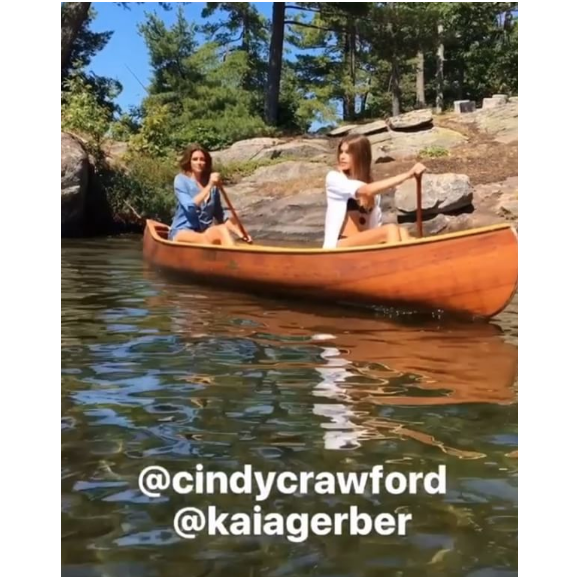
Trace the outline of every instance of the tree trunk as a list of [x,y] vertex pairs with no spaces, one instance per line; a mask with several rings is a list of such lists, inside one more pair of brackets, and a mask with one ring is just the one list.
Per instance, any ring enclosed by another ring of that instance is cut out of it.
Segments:
[[349,121],[354,121],[356,118],[356,42],[357,36],[356,25],[353,23],[349,23],[347,32],[345,38],[345,48],[344,59],[348,77],[348,84],[345,91],[344,104],[344,108],[343,119]]
[[399,81],[399,72],[396,58],[394,56],[392,66],[393,66],[392,71],[391,81],[392,93],[392,116],[396,116],[401,114],[401,91]]
[[366,89],[361,95],[361,104],[359,114],[360,118],[364,118],[365,116],[366,111],[366,107],[370,90],[370,81]]
[[250,53],[250,38],[249,9],[247,6],[243,9],[242,16],[242,35],[241,51],[245,53],[248,59],[248,62],[250,66],[243,78],[242,83],[243,88],[248,91],[252,91],[254,83],[255,70],[252,70],[254,64],[252,56]]
[[425,97],[425,87],[424,64],[424,53],[422,49],[419,49],[417,53],[416,81],[416,104],[417,108],[425,108],[426,104]]
[[444,28],[442,23],[439,23],[437,28],[438,32],[438,36],[437,65],[437,72],[436,76],[437,82],[436,111],[438,114],[442,113],[444,104],[444,95],[443,91],[444,81],[444,49],[443,36]]
[[284,37],[285,2],[274,2],[273,7],[272,30],[270,48],[266,98],[265,105],[265,119],[267,123],[274,126],[277,124],[282,64]]
[[71,2],[68,3],[61,19],[61,70],[68,68],[74,42],[80,30],[88,16],[91,5],[91,2]]
[[395,18],[395,2],[391,2],[387,5],[391,8],[391,17],[387,27],[392,44],[392,55],[391,64],[392,68],[391,75],[390,84],[392,92],[392,116],[398,116],[401,112],[401,94],[399,74],[398,63],[398,58],[395,33],[393,22]]
[[241,50],[244,52],[249,53],[250,45],[250,35],[249,14],[248,12],[249,8],[245,8],[242,17],[242,39]]

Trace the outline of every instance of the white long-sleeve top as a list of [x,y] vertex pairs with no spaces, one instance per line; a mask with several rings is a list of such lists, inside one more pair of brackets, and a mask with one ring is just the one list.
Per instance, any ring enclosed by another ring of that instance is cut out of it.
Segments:
[[[325,232],[323,248],[336,248],[347,210],[347,204],[349,199],[356,199],[356,193],[360,187],[365,186],[364,182],[350,178],[342,172],[335,170],[331,170],[326,177],[326,189],[327,209],[325,221]],[[369,217],[369,228],[379,227],[382,223],[382,214],[380,206],[381,199],[379,195],[375,195],[375,205]]]

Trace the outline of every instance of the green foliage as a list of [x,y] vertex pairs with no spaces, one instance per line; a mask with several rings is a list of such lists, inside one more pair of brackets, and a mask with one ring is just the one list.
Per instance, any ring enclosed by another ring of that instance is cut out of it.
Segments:
[[[94,32],[89,29],[96,15],[96,11],[92,8],[89,11],[87,19],[84,21],[72,47],[70,60],[61,71],[61,79],[63,80],[69,77],[73,72],[82,70],[89,65],[93,57],[106,46],[113,34],[113,31],[99,32]],[[61,3],[61,20],[65,21],[67,12],[69,9],[69,3]]]
[[165,222],[170,221],[175,208],[175,201],[173,189],[173,180],[178,171],[175,159],[167,158],[152,157],[145,155],[131,155],[126,159],[124,168],[102,169],[100,177],[107,200],[114,215],[119,216],[134,212],[144,218],[156,219]]
[[[127,216],[127,221],[133,221],[138,217],[154,219],[170,224],[175,208],[175,199],[173,187],[174,176],[179,172],[176,155],[170,155],[163,157],[141,154],[131,151],[123,161],[123,167],[112,168],[99,164],[98,171],[103,190],[113,215],[118,216]],[[244,162],[225,165],[216,164],[215,170],[220,172],[225,182],[235,182],[251,174],[260,167],[274,165],[283,161],[283,159],[264,160]]]
[[[445,96],[447,103],[457,99],[470,99],[480,102],[485,97],[498,92],[517,94],[518,72],[518,36],[517,15],[513,15],[513,9],[517,10],[517,3],[509,2],[472,2],[456,3],[435,3],[441,5],[439,19],[443,22],[445,29],[444,43],[445,47]],[[434,62],[431,58],[427,74],[432,78],[434,67]]]
[[243,88],[244,80],[251,71],[251,64],[247,53],[237,50],[225,56],[218,44],[208,43],[198,49],[194,39],[195,29],[186,25],[183,15],[179,15],[175,26],[168,28],[154,16],[150,16],[141,29],[150,53],[150,59],[154,71],[150,94],[145,103],[142,129],[134,140],[135,149],[155,155],[165,155],[168,149],[181,149],[188,143],[195,141],[213,150],[225,147],[238,140],[266,134],[270,132],[259,115],[255,114],[255,101],[252,92]]
[[265,89],[266,81],[268,42],[268,22],[260,13],[252,2],[207,2],[206,6],[202,12],[202,17],[206,18],[218,12],[225,15],[225,19],[212,23],[205,24],[202,28],[208,40],[225,49],[227,53],[238,50],[245,54],[249,65],[242,78],[241,86],[252,94],[253,113],[261,111],[263,107],[263,94]]
[[313,120],[321,122],[333,122],[336,118],[336,111],[328,104],[316,98],[312,94],[308,95],[301,83],[292,65],[288,64],[283,70],[281,82],[278,116],[278,127],[287,131],[303,133],[307,132]]
[[171,134],[171,127],[172,115],[170,106],[166,104],[162,104],[154,100],[149,100],[144,103],[144,114],[140,128],[137,133],[130,137],[129,141],[130,149],[139,154],[146,154],[155,157],[162,157],[168,155],[171,150],[173,138]]
[[337,104],[342,105],[344,119],[354,120],[357,110],[357,105],[365,91],[368,84],[368,77],[365,67],[364,55],[360,51],[360,31],[361,18],[365,16],[373,3],[303,3],[299,5],[310,12],[294,14],[288,40],[300,51],[292,67],[299,84],[298,94],[300,99],[296,110],[303,117],[308,116],[323,123],[336,119]]
[[[394,92],[398,92],[403,111],[414,108],[417,50],[425,54],[425,86],[428,105],[433,105],[435,100],[436,51],[440,39],[445,46],[444,95],[447,104],[458,98],[480,99],[496,92],[517,93],[518,33],[516,2],[351,2],[302,2],[286,5],[286,44],[294,46],[295,52],[283,64],[278,128],[294,131],[306,131],[314,120],[319,124],[334,123],[341,117],[346,120],[372,118],[390,114]],[[203,18],[214,17],[214,22],[189,23],[181,6],[173,25],[167,25],[156,15],[148,14],[139,29],[147,45],[153,73],[146,103],[140,123],[144,126],[135,142],[136,149],[161,156],[193,139],[201,141],[210,148],[224,147],[237,140],[271,132],[262,121],[270,25],[251,2],[207,2],[202,14]],[[115,81],[87,74],[86,68],[93,56],[107,44],[112,32],[91,32],[90,26],[95,14],[92,8],[74,44],[71,62],[75,64],[63,71],[63,96],[68,90],[66,80],[70,75],[81,76],[91,85],[98,102],[115,112],[114,99],[122,87]],[[112,134],[126,140],[138,132],[135,123],[120,122],[111,126]],[[443,39],[438,38],[437,26],[440,22],[444,27]],[[61,9],[65,14],[68,3],[62,3]],[[200,46],[201,34],[208,42]]]
[[260,117],[249,117],[246,110],[238,105],[227,109],[219,116],[197,120],[193,117],[182,129],[177,131],[173,140],[175,148],[180,149],[192,142],[198,142],[209,150],[222,149],[237,141],[260,136],[271,136],[274,130],[266,126]]
[[155,94],[182,92],[191,84],[201,81],[199,73],[189,65],[187,61],[197,47],[195,36],[199,28],[194,24],[189,24],[185,18],[183,8],[179,8],[175,24],[169,28],[156,14],[146,14],[146,21],[139,26],[139,31],[148,47],[150,64],[153,70],[153,78],[148,93]]
[[[139,5],[144,4],[144,2],[115,2],[115,4],[122,7],[126,9],[130,9],[130,5],[134,4]],[[167,11],[171,10],[172,6],[172,4],[176,4],[175,3],[169,2],[158,2],[157,4]]]
[[109,137],[116,141],[128,142],[135,135],[139,132],[140,127],[133,115],[124,112],[118,119],[111,123],[109,131]]
[[[392,114],[393,95],[397,92],[402,111],[414,109],[416,100],[416,57],[420,49],[425,56],[425,82],[427,103],[434,105],[436,89],[436,53],[439,42],[437,26],[440,22],[444,28],[443,44],[445,48],[444,79],[444,96],[447,103],[459,98],[469,98],[480,102],[483,97],[499,92],[517,94],[517,21],[517,3],[468,2],[462,3],[424,2],[374,2],[352,7],[347,3],[298,3],[302,9],[291,13],[292,24],[286,40],[298,50],[296,61],[284,65],[294,70],[298,85],[294,89],[293,113],[301,110],[312,119],[320,115],[324,106],[340,111],[344,120],[371,118]],[[300,107],[301,102],[306,102],[308,107]]]
[[[119,108],[114,104],[114,100],[122,90],[122,85],[114,79],[93,74],[86,71],[92,60],[97,53],[104,49],[113,35],[113,31],[99,32],[94,32],[90,28],[96,16],[96,11],[91,8],[72,44],[70,58],[61,70],[61,90],[64,97],[69,90],[69,80],[74,77],[82,79],[84,83],[92,87],[92,92],[100,107],[105,107],[112,113],[118,112]],[[61,21],[66,21],[66,13],[69,9],[69,3],[61,3]]]
[[77,133],[86,138],[93,149],[97,149],[101,143],[107,132],[113,116],[108,108],[100,104],[93,88],[82,76],[73,76],[65,81],[65,91],[61,108],[61,129]]

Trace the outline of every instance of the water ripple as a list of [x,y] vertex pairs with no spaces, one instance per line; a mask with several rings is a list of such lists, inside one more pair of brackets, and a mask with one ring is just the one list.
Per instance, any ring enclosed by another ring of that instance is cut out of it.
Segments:
[[[167,279],[142,263],[140,239],[130,238],[62,243],[62,575],[266,575],[515,575],[517,565],[517,300],[491,324],[461,324],[436,320],[396,320],[384,314],[292,304],[192,286]],[[407,536],[321,536],[297,544],[278,537],[198,537],[193,545],[172,533],[172,515],[183,506],[215,504],[220,511],[251,511],[251,498],[237,495],[144,497],[137,486],[141,469],[157,463],[170,471],[192,470],[199,461],[208,469],[236,470],[248,463],[263,471],[311,471],[368,470],[377,464],[405,472],[434,470],[445,463],[449,476],[446,496],[317,496],[313,494],[274,496],[263,502],[263,509],[277,513],[343,511],[355,504],[372,514],[406,509],[414,517]]]

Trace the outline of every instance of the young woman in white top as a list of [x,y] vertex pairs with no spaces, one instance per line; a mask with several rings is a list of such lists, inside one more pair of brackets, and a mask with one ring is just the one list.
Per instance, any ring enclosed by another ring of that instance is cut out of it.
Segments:
[[328,173],[326,179],[327,210],[325,224],[324,248],[346,247],[400,242],[411,238],[406,229],[395,224],[382,225],[382,218],[379,193],[388,191],[407,180],[422,174],[426,169],[424,165],[418,163],[408,172],[389,178],[373,182],[371,171],[372,157],[371,144],[364,135],[348,135],[340,141],[338,147],[338,168]]

